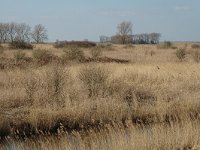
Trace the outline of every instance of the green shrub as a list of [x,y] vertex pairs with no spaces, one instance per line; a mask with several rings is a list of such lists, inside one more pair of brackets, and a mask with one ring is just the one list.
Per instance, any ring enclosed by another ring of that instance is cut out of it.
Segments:
[[26,59],[26,55],[24,51],[23,53],[21,50],[16,51],[18,52],[14,52],[14,58],[18,63],[18,61],[22,61]]
[[87,66],[86,66],[80,69],[79,76],[79,78],[82,82],[85,88],[87,89],[89,97],[100,96],[104,95],[105,90],[106,88],[106,84],[110,74],[108,70],[103,67],[99,66],[91,65]]
[[15,42],[11,42],[9,45],[10,48],[13,49],[33,49],[33,46],[29,43],[22,41],[13,41]]
[[43,65],[48,63],[52,61],[53,56],[49,51],[45,50],[37,49],[39,50],[34,50],[33,53],[33,57],[36,61],[38,63]]
[[83,62],[84,60],[85,59],[83,50],[78,48],[72,48],[68,50],[64,50],[64,54],[65,53],[63,57],[63,59],[69,61],[67,60],[71,61],[74,61]]
[[175,55],[176,53],[176,57],[181,61],[185,58],[186,54],[186,50],[183,48],[179,48],[181,49],[177,49]]

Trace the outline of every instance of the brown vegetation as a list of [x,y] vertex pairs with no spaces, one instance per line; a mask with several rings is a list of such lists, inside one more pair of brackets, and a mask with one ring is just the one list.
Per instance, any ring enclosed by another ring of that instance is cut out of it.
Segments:
[[[103,49],[102,57],[91,58],[91,49],[88,48],[75,50],[71,49],[67,52],[60,49],[52,50],[48,48],[40,51],[38,46],[32,51],[25,50],[21,51],[5,50],[0,58],[0,99],[0,136],[2,143],[0,143],[0,148],[4,149],[13,144],[14,149],[28,148],[32,142],[33,149],[48,147],[53,149],[66,147],[70,149],[129,149],[133,148],[138,149],[181,149],[198,148],[199,142],[199,116],[200,112],[199,93],[200,83],[198,79],[200,75],[198,68],[199,64],[193,62],[193,57],[188,53],[187,57],[184,57],[185,62],[177,63],[176,53],[175,49],[162,50],[153,45],[135,45],[134,49],[125,47],[120,45],[112,45],[113,51]],[[75,62],[67,61],[65,64],[59,62],[64,58],[71,60],[75,60]],[[113,62],[113,60],[127,60],[126,64]],[[84,57],[85,62],[77,61],[79,56]],[[112,60],[110,64],[108,60],[103,62],[106,58]],[[19,67],[19,65],[26,65],[26,67]],[[175,45],[180,48],[184,45]],[[15,67],[9,67],[10,64]],[[11,53],[13,57],[9,57]]]

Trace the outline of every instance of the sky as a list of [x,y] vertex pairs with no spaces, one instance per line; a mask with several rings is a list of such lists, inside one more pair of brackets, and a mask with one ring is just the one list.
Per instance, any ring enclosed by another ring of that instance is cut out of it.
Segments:
[[118,24],[123,21],[131,21],[133,24],[133,34],[157,32],[162,34],[161,40],[180,41],[200,41],[200,0],[0,0],[0,22],[4,23],[9,22],[26,23],[33,27],[37,24],[43,24],[48,30],[49,41],[62,40],[83,40],[87,39],[91,41],[98,41],[100,35],[110,36],[116,34]]

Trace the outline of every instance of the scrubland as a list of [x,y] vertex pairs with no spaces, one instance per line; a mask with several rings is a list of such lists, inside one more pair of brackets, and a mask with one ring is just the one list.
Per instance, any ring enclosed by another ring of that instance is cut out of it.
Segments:
[[12,50],[6,45],[0,46],[0,148],[3,149],[200,149],[200,128],[199,124],[200,116],[200,94],[199,96],[200,84],[199,47],[193,44],[176,43],[169,47],[153,45],[101,45],[96,48],[56,48],[50,44],[42,44],[34,45],[34,50]]

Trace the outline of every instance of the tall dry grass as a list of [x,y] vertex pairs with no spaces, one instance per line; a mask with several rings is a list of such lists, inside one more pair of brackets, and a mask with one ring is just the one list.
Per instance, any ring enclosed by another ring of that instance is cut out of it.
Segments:
[[[70,149],[78,148],[79,149],[130,149],[133,147],[136,149],[174,149],[193,148],[199,146],[198,125],[200,110],[199,94],[200,84],[199,78],[200,78],[199,64],[193,62],[193,58],[187,55],[184,62],[178,62],[175,53],[176,50],[171,49],[167,50],[161,50],[151,45],[140,46],[136,45],[133,49],[124,48],[118,45],[112,45],[114,51],[104,51],[103,55],[108,57],[136,61],[135,63],[124,64],[116,63],[82,63],[78,62],[73,64],[68,63],[64,65],[56,62],[47,63],[36,67],[31,66],[24,68],[17,67],[0,70],[0,138],[10,143],[0,144],[1,148],[14,146],[14,149],[22,149],[28,147],[32,143],[34,149],[48,147],[49,141],[52,149],[63,149],[63,147]],[[2,62],[13,59],[7,56],[16,51],[11,51],[5,50]],[[57,137],[49,137],[46,135],[56,135],[65,130],[65,134]],[[47,48],[44,52],[55,56],[57,52],[53,52]],[[23,51],[29,58],[34,56],[29,51]],[[85,57],[90,57],[87,53],[88,49],[83,50]],[[155,51],[156,55],[151,55],[151,50]],[[17,139],[26,139],[26,141],[16,140]],[[13,136],[16,141],[12,142]],[[40,144],[37,142],[39,136]],[[182,47],[182,45],[177,45],[177,47]],[[187,52],[191,49],[187,48]],[[35,137],[36,139],[29,139]]]

